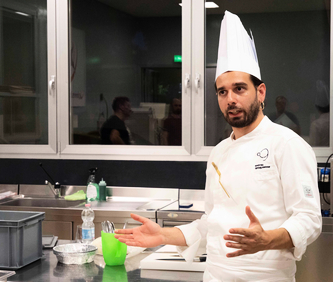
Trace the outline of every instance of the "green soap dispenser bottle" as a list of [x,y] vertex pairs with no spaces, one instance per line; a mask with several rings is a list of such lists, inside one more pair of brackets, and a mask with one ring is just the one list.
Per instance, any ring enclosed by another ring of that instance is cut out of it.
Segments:
[[94,201],[99,199],[99,187],[97,183],[95,183],[95,175],[97,168],[93,168],[89,169],[90,174],[88,180],[87,190],[86,193],[88,202]]

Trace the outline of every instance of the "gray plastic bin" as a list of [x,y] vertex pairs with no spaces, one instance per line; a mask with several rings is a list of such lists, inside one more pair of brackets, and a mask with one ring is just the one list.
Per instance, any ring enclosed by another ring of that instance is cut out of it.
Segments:
[[0,269],[18,269],[41,258],[42,256],[42,221],[46,217],[44,212],[14,211],[0,211]]

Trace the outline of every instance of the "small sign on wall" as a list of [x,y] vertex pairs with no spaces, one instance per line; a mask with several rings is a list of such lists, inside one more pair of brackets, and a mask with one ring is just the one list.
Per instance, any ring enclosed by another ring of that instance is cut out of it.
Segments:
[[85,92],[72,92],[72,107],[83,107],[85,106],[86,96]]

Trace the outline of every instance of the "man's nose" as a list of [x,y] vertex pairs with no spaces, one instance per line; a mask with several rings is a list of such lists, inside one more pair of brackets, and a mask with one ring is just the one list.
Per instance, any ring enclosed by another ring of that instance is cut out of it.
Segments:
[[229,92],[228,90],[227,96],[227,100],[228,104],[236,103],[237,97],[235,93],[231,90]]

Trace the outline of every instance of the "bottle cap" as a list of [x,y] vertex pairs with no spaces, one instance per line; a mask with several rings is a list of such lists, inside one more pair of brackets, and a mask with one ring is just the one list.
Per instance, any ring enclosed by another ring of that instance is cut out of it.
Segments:
[[104,186],[102,185],[106,186],[106,183],[103,179],[103,177],[99,183],[99,186]]

